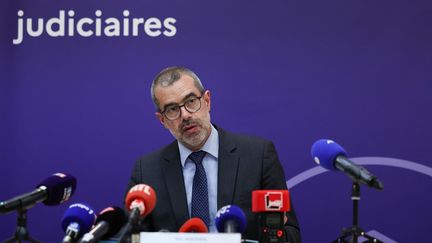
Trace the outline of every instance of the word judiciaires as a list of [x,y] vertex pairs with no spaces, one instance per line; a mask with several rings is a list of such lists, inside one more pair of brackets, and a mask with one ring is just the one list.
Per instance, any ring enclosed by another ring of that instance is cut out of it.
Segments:
[[95,10],[95,18],[84,17],[75,19],[75,11],[69,10],[66,17],[66,10],[59,10],[59,17],[53,17],[46,20],[43,18],[37,18],[37,22],[35,26],[36,19],[29,18],[25,18],[23,10],[19,10],[17,14],[18,15],[17,28],[17,36],[12,42],[16,45],[21,44],[26,34],[31,37],[39,37],[45,34],[52,37],[63,37],[67,36],[71,37],[78,36],[87,37],[98,36],[114,37],[125,36],[138,36],[143,33],[150,37],[157,37],[162,35],[168,37],[173,37],[177,33],[177,29],[175,25],[176,19],[172,17],[168,17],[162,20],[155,17],[151,17],[146,19],[142,18],[129,18],[130,13],[129,10],[123,10],[123,18],[118,18],[114,17],[102,18],[102,10]]

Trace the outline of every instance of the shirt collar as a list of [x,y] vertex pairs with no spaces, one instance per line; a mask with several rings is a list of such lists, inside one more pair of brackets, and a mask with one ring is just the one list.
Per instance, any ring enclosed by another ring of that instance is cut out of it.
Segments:
[[[203,146],[200,150],[202,150],[206,152],[215,158],[218,159],[219,144],[219,139],[218,132],[212,124],[211,126],[211,131],[210,135],[207,140]],[[178,141],[177,141],[179,149],[180,154],[180,158],[182,166],[184,167],[187,159],[189,155],[193,152]]]

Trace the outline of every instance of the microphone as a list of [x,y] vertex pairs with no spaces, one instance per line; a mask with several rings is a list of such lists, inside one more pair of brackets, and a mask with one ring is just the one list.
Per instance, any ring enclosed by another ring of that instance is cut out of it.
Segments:
[[129,217],[128,221],[126,225],[123,229],[121,233],[119,238],[119,242],[123,242],[125,240],[126,236],[130,234],[134,225],[136,225],[140,217],[143,218],[153,211],[157,200],[155,191],[150,186],[143,184],[137,184],[130,189],[126,196],[125,201],[125,205],[129,212]]
[[92,208],[86,204],[76,203],[69,206],[69,207],[65,212],[62,219],[62,227],[65,234],[64,239],[63,237],[62,243],[67,243],[76,242],[82,235],[90,230],[96,219],[96,216]]
[[215,221],[216,227],[219,232],[232,233],[241,233],[245,230],[246,226],[246,218],[245,214],[241,208],[237,206],[233,205],[227,205],[218,210],[217,215],[216,213]]
[[126,221],[126,216],[124,210],[118,207],[114,206],[113,207],[109,207],[101,211],[98,216],[96,220],[96,225],[87,233],[80,239],[79,243],[87,243],[96,242],[102,238],[108,238],[114,236],[120,229]]
[[316,163],[329,170],[339,170],[343,172],[347,175],[354,181],[363,183],[371,187],[379,190],[383,190],[383,183],[379,181],[377,177],[372,174],[363,167],[358,165],[351,161],[347,157],[347,153],[340,145],[333,141],[328,139],[320,139],[314,143],[311,149],[311,153]]
[[285,226],[284,228],[285,221],[284,217],[286,212],[290,211],[290,207],[289,194],[288,190],[256,190],[252,192],[252,212],[259,213],[258,217],[259,225],[259,235],[260,239],[259,242],[264,243],[281,243],[285,242]]
[[200,218],[194,217],[195,218],[191,218],[184,223],[179,230],[179,232],[183,233],[188,232],[205,233],[208,233],[208,229],[205,223]]
[[56,173],[41,182],[34,191],[18,196],[6,201],[0,203],[0,214],[7,213],[16,210],[25,210],[30,208],[36,204],[42,202],[46,205],[51,206],[60,204],[68,200],[72,196],[75,191],[76,185],[76,178],[70,175],[62,173]]

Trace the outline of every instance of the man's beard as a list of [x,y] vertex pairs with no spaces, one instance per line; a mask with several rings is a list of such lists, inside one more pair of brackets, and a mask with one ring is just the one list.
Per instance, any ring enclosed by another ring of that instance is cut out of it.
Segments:
[[180,140],[183,144],[187,145],[190,147],[196,147],[203,143],[203,142],[207,137],[207,130],[201,127],[199,131],[196,133],[189,136],[186,136],[184,133]]
[[[178,130],[179,132],[178,136],[173,135],[183,144],[187,147],[190,148],[196,148],[200,145],[203,145],[209,134],[209,128],[204,126],[206,125],[205,120],[198,120],[200,119],[195,120],[189,119],[191,120],[186,120],[182,122],[179,126]],[[199,130],[191,134],[188,134],[188,133],[184,128],[191,125],[196,127]],[[210,124],[210,121],[207,123]]]

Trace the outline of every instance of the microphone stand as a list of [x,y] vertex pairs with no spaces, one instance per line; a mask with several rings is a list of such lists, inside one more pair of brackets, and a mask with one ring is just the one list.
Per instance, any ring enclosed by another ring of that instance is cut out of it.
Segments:
[[27,222],[27,209],[22,210],[21,208],[19,211],[18,209],[17,226],[14,236],[2,242],[5,243],[9,243],[16,242],[21,243],[19,242],[26,241],[35,243],[39,243],[41,242],[30,237],[29,233],[26,226]]
[[[353,182],[353,183],[351,195],[351,199],[353,202],[353,224],[351,227],[347,228],[343,228],[341,234],[337,239],[332,242],[335,243],[339,243],[337,242],[346,243],[358,243],[358,239],[359,237],[363,237],[367,239],[366,241],[363,241],[363,243],[383,243],[383,242],[371,236],[367,235],[364,231],[358,224],[358,205],[360,198],[360,184],[356,181]],[[346,238],[351,236],[351,240],[349,242]]]
[[136,226],[138,222],[140,212],[138,208],[136,208],[131,211],[128,222],[127,223],[122,230],[118,239],[118,243],[126,243],[131,242],[131,234],[134,226]]

